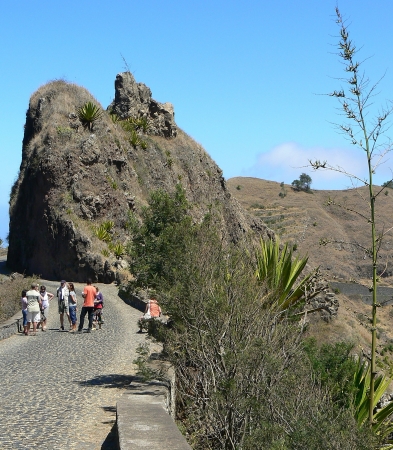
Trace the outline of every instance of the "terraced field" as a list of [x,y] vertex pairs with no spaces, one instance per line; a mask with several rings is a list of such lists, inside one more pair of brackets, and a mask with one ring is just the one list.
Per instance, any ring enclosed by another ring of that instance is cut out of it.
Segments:
[[[370,226],[366,219],[370,209],[364,199],[367,195],[365,188],[330,191],[314,190],[310,193],[294,191],[290,185],[250,177],[238,177],[227,180],[228,190],[249,213],[262,219],[284,241],[288,241],[300,255],[308,254],[311,266],[319,266],[327,279],[347,281],[354,280],[368,280],[371,276],[371,260],[367,251],[370,246]],[[385,284],[389,284],[393,274],[393,237],[391,228],[393,227],[393,189],[385,189],[377,199],[376,206],[377,228],[379,233],[386,233],[381,244],[378,269]],[[328,200],[333,200],[337,205],[327,206]],[[321,241],[329,244],[321,247]],[[350,212],[356,210],[359,214]]]

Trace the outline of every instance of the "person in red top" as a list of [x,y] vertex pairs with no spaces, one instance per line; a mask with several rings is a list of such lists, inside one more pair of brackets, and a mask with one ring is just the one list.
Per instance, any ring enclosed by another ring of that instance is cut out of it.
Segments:
[[90,333],[92,330],[93,324],[94,306],[94,302],[96,295],[96,290],[94,286],[92,286],[92,282],[91,278],[87,279],[87,284],[84,288],[82,295],[84,302],[81,311],[79,325],[78,329],[78,333],[82,333],[85,317],[88,313],[88,319],[89,323],[87,332]]

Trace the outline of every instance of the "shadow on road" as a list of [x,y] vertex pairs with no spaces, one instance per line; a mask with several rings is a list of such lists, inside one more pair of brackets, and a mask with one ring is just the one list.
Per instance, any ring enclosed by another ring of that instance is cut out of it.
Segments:
[[101,447],[101,450],[117,450],[118,448],[118,443],[117,445],[118,440],[117,435],[117,427],[115,422],[110,432],[103,443]]
[[108,388],[129,388],[131,382],[135,377],[131,375],[109,374],[107,375],[101,375],[93,378],[89,380],[81,381],[74,381],[82,386],[100,386]]

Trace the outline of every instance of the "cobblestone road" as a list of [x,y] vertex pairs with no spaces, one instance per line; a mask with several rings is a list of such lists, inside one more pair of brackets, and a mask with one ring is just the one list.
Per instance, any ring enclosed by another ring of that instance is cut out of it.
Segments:
[[[137,346],[145,341],[147,335],[135,333],[138,329],[136,322],[141,313],[127,305],[117,296],[117,288],[112,285],[99,284],[105,299],[104,315],[105,323],[100,330],[89,333],[77,334],[59,331],[59,323],[56,298],[51,302],[47,332],[37,332],[37,336],[16,335],[0,342],[0,378],[1,382],[0,413],[0,449],[90,449],[114,449],[112,428],[115,421],[115,407],[117,399],[127,388],[134,370],[132,362],[135,358]],[[78,300],[78,320],[82,301],[81,293],[83,284],[75,284]],[[44,282],[49,292],[55,293],[58,283]]]

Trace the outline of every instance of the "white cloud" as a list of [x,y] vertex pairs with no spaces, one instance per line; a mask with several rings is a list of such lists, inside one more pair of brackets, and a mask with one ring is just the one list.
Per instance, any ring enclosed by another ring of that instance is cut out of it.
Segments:
[[[326,161],[329,165],[338,169],[342,169],[362,179],[367,179],[367,162],[365,153],[358,149],[352,148],[332,148],[314,147],[306,148],[292,142],[280,144],[269,151],[259,154],[256,163],[251,167],[243,171],[242,176],[251,176],[273,181],[282,182],[289,184],[294,180],[299,178],[300,174],[304,172],[311,176],[312,180],[312,188],[317,189],[344,189],[362,185],[359,181],[354,180],[352,183],[350,178],[339,172],[328,170],[319,170],[315,171],[311,168],[309,160]],[[392,178],[390,167],[393,163],[386,158],[384,164],[378,167],[377,174],[374,180],[375,184],[379,184]]]

